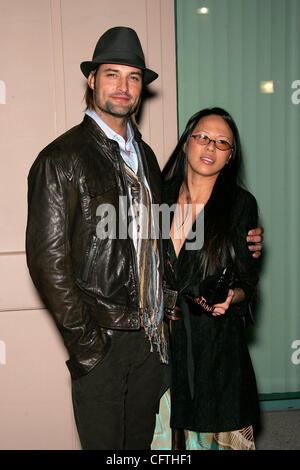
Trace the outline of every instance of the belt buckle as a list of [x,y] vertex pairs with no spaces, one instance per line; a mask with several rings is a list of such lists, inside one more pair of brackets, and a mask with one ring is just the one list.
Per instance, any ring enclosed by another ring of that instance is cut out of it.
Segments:
[[164,293],[164,309],[167,311],[173,311],[175,308],[178,296],[178,291],[177,291],[164,287],[163,291]]

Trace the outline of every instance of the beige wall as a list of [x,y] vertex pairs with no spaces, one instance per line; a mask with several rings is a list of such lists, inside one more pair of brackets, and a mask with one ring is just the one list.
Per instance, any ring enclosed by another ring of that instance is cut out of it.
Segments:
[[153,148],[162,166],[176,142],[177,134],[174,17],[173,0],[0,0],[0,155],[1,159],[0,214],[0,436],[0,449],[80,449],[74,424],[70,393],[70,379],[65,363],[67,355],[51,319],[35,292],[27,271],[24,249],[24,235],[27,214],[26,199],[28,171],[38,152],[59,134],[81,121],[83,114],[84,78],[79,69],[79,62],[90,59],[99,36],[109,27],[122,25],[134,27],[142,42],[148,66],[159,73],[159,79],[150,86],[154,96],[144,106],[140,127],[144,138]]

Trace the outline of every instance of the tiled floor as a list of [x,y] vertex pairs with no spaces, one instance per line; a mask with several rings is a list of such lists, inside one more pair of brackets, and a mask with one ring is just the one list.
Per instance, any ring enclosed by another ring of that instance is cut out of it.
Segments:
[[257,450],[300,450],[300,409],[289,409],[285,410],[277,410],[263,411],[261,414],[261,428],[258,433],[255,441]]

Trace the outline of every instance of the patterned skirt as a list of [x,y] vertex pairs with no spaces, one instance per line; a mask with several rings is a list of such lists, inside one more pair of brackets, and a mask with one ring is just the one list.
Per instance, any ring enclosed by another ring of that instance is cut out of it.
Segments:
[[171,430],[169,426],[170,414],[170,396],[168,390],[162,398],[160,404],[160,411],[157,416],[154,437],[151,447],[152,450],[165,450],[169,449],[176,450],[255,450],[255,445],[253,435],[253,430],[252,426],[247,427],[242,429],[229,432],[211,433],[202,433],[185,430]]
[[[185,450],[255,450],[255,445],[253,435],[253,429],[251,425],[249,427],[234,431],[229,432],[211,433],[202,433],[190,431],[184,431]],[[176,443],[173,449],[176,450]],[[175,435],[179,431],[175,430]],[[183,442],[181,438],[181,442]]]

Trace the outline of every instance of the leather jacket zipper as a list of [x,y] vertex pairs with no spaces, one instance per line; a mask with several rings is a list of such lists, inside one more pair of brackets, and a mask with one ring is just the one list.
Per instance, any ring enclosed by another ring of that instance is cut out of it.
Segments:
[[95,258],[97,250],[97,236],[95,235],[93,235],[92,240],[91,247],[90,247],[87,259],[82,276],[83,281],[85,282],[88,280],[88,276],[93,262]]
[[[135,276],[136,283],[138,290],[138,308],[140,308],[140,284],[138,271],[137,262],[136,251],[133,242],[133,241],[130,236],[129,238],[131,251],[133,262],[134,278]],[[121,173],[123,180],[124,187],[126,188],[127,200],[131,206],[129,191],[128,189],[127,178],[125,172],[124,165],[121,161],[120,163]],[[127,224],[127,228],[128,230],[128,226]],[[129,236],[128,234],[127,232],[127,236]],[[127,215],[128,217],[128,212]]]

